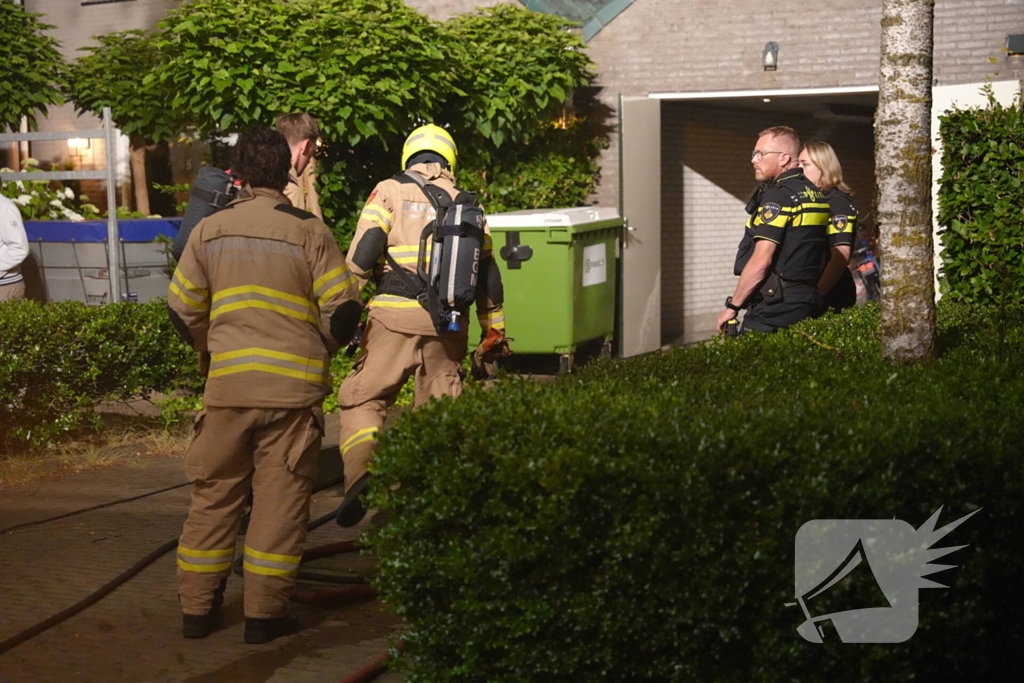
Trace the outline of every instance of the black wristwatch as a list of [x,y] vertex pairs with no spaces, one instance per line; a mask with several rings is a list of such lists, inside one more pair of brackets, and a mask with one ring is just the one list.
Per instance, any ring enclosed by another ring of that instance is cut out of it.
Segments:
[[742,306],[738,306],[732,303],[732,298],[730,295],[725,301],[725,307],[733,311],[738,313],[742,310]]

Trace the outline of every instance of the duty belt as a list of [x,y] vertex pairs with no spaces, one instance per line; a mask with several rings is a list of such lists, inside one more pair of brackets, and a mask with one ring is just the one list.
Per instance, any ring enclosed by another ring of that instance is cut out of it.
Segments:
[[780,276],[783,288],[784,289],[799,285],[803,285],[813,287],[817,286],[817,280],[805,280],[791,279]]

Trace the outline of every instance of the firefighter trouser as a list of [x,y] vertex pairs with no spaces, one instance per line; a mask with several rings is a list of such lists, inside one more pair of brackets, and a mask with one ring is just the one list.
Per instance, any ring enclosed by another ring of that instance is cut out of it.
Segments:
[[341,430],[339,440],[344,466],[346,492],[365,472],[377,445],[375,437],[384,424],[388,408],[394,404],[401,389],[411,375],[415,379],[414,405],[418,406],[435,397],[460,395],[462,387],[460,369],[467,350],[467,338],[411,335],[390,331],[381,324],[370,320],[364,332],[361,356],[351,373],[341,385],[338,398]]
[[244,546],[244,610],[247,618],[270,618],[286,616],[289,596],[299,565],[309,514],[309,504],[323,432],[323,415],[319,406],[297,409],[208,408],[196,421],[196,434],[186,453],[185,471],[192,484],[192,504],[179,541],[177,558],[179,599],[184,613],[201,615],[209,612],[217,584],[231,572],[240,518],[250,490],[255,494]]

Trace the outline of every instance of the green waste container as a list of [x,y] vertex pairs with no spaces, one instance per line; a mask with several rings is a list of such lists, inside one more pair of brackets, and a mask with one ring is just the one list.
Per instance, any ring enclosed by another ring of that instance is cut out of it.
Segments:
[[[573,354],[581,343],[597,340],[610,341],[614,333],[617,295],[617,255],[624,222],[616,208],[585,208],[530,210],[488,215],[487,219],[492,234],[494,255],[501,272],[505,295],[504,308],[512,350],[517,354],[561,354],[563,371],[571,369]],[[479,339],[480,328],[473,315],[469,339]]]

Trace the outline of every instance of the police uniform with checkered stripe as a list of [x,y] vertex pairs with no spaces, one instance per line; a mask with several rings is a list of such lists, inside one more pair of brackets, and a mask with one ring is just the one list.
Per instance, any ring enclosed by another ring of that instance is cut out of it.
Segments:
[[[747,221],[734,266],[734,274],[740,275],[752,255],[757,240],[769,240],[777,245],[769,278],[752,301],[743,323],[744,328],[768,332],[791,325],[817,312],[822,304],[816,288],[817,281],[827,260],[829,247],[828,230],[830,216],[829,205],[821,191],[807,180],[798,167],[783,172],[767,184],[759,202]],[[778,276],[778,287],[772,275]]]
[[176,328],[209,360],[203,412],[196,418],[196,434],[186,454],[185,472],[193,484],[192,505],[179,542],[177,557],[179,596],[185,615],[207,615],[232,564],[240,519],[250,488],[255,496],[243,552],[245,615],[252,619],[275,619],[286,615],[289,594],[297,573],[308,520],[310,498],[324,426],[321,403],[331,389],[328,355],[352,338],[362,308],[356,283],[328,227],[312,214],[292,207],[284,195],[276,190],[248,187],[227,208],[203,220],[193,230],[169,287],[168,302]]
[[[833,186],[824,195],[829,206],[830,220],[827,232],[830,249],[840,246],[847,246],[853,248],[858,227],[859,213],[850,195]],[[842,273],[838,281],[824,297],[824,308],[838,311],[856,304],[856,288],[851,271],[847,268]]]

